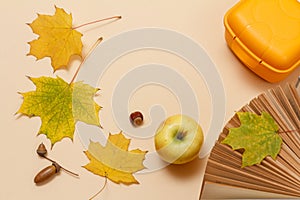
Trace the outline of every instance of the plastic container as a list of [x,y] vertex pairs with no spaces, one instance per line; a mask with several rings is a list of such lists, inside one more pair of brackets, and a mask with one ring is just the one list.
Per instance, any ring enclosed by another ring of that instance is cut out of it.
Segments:
[[225,38],[228,45],[237,57],[251,70],[264,79],[270,82],[278,82],[285,78],[296,68],[300,65],[300,3],[296,0],[241,0],[227,12],[224,18],[225,32]]
[[299,75],[298,80],[296,83],[296,89],[299,95],[300,95],[300,77]]

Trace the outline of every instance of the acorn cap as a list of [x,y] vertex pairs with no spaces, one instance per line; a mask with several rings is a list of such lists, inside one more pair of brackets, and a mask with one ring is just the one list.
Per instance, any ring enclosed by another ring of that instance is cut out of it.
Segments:
[[58,163],[54,162],[53,161],[52,165],[55,166],[56,170],[56,174],[57,173],[60,171],[61,167]]
[[38,149],[36,151],[38,155],[43,157],[44,156],[47,154],[47,150],[44,144],[42,142],[38,147]]

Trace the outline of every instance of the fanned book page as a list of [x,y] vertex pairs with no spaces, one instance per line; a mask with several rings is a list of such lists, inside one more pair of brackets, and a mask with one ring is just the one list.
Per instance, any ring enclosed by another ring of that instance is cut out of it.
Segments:
[[269,113],[275,120],[279,127],[278,133],[282,139],[282,144],[281,149],[275,160],[268,156],[259,164],[242,168],[242,157],[243,149],[235,151],[229,146],[221,143],[228,134],[230,128],[240,127],[241,123],[236,115],[227,123],[219,137],[210,155],[205,173],[202,192],[200,198],[218,198],[223,196],[217,190],[209,197],[203,194],[206,187],[212,186],[216,188],[224,186],[233,190],[232,188],[251,191],[244,197],[241,192],[239,197],[228,194],[223,198],[266,198],[269,194],[273,198],[285,198],[289,197],[300,198],[300,107],[300,97],[295,87],[288,85],[285,87],[278,87],[270,90],[253,99],[250,103],[244,106],[239,112],[251,112],[259,115],[263,112]]

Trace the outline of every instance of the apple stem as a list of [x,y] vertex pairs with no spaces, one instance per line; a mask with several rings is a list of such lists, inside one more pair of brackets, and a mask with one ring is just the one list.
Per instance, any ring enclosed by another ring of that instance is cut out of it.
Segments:
[[93,24],[104,21],[108,20],[115,19],[117,20],[123,18],[120,16],[114,16],[112,17],[105,18],[103,19],[97,20],[90,22],[86,23],[73,27],[73,29],[77,29],[88,25]]
[[182,139],[186,136],[187,132],[185,131],[178,131],[176,137],[178,140],[184,140]]

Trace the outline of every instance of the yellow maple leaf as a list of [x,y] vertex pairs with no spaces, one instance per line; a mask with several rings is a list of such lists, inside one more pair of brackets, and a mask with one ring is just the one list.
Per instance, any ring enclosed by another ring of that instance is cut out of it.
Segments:
[[55,7],[56,10],[53,16],[48,15],[44,15],[38,14],[38,16],[32,23],[28,24],[31,28],[33,32],[39,35],[39,38],[29,42],[30,46],[30,51],[27,55],[34,55],[38,60],[46,57],[51,57],[51,64],[54,70],[55,71],[68,65],[71,56],[75,55],[82,56],[82,42],[81,40],[82,34],[76,30],[72,29],[72,15],[67,13],[61,8]]
[[132,174],[136,172],[145,168],[143,164],[143,160],[145,159],[145,155],[148,151],[143,151],[136,149],[129,151],[128,152],[128,148],[130,143],[130,139],[125,138],[121,131],[119,134],[109,135],[106,145],[103,147],[100,143],[91,141],[89,145],[88,150],[84,152],[90,161],[87,165],[83,166],[83,167],[97,175],[105,177],[116,183],[123,183],[129,185],[129,184],[138,183],[138,182]]

